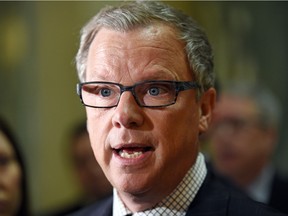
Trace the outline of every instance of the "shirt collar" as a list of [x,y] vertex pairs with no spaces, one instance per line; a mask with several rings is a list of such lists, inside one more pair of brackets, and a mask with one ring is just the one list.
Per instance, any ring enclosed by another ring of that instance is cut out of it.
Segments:
[[[205,164],[204,157],[201,153],[199,153],[195,163],[188,171],[182,180],[176,188],[171,194],[166,197],[154,207],[152,209],[148,209],[142,212],[133,213],[133,216],[160,215],[171,215],[180,216],[185,215],[188,208],[190,204],[194,199],[207,174],[207,169]],[[113,194],[113,216],[124,216],[128,214],[132,214],[132,213],[124,204],[120,198],[115,188],[114,187]]]

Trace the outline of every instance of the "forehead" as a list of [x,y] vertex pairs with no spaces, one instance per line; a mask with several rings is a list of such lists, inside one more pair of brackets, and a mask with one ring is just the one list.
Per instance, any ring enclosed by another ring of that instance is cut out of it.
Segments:
[[[157,23],[156,22],[145,26],[140,26],[130,30],[124,31],[119,31],[108,28],[103,27],[99,30],[94,39],[92,43],[96,44],[100,44],[101,47],[101,42],[105,45],[105,41],[109,43],[113,42],[122,41],[118,44],[119,48],[126,49],[132,48],[136,45],[135,42],[142,42],[143,45],[147,44],[148,45],[152,43],[158,46],[165,46],[166,43],[176,43],[173,45],[183,45],[179,39],[180,37],[179,32],[173,27],[167,24],[161,22]],[[122,38],[126,38],[130,38],[130,40],[121,41]]]
[[112,71],[136,71],[141,72],[150,70],[160,72],[172,72],[172,76],[177,78],[178,74],[173,72],[180,71],[182,73],[189,70],[189,66],[186,55],[184,42],[179,39],[178,32],[170,26],[161,23],[157,23],[144,27],[139,27],[133,30],[126,32],[122,32],[104,28],[100,29],[100,30],[95,37],[89,49],[87,65],[87,74],[94,72],[104,71],[105,75]]
[[7,138],[1,130],[0,132],[0,154],[2,154],[13,155],[14,153],[14,152],[11,145],[8,140]]
[[256,104],[253,100],[253,99],[246,97],[241,97],[236,95],[232,95],[224,94],[220,97],[220,99],[216,107],[215,112],[216,113],[221,116],[229,116],[234,117],[232,116],[246,117],[250,117],[255,116],[258,114],[258,110]]

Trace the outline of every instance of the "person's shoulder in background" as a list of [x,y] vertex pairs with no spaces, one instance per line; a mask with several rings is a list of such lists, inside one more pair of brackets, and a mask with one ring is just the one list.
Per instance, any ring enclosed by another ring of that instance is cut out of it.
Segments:
[[[228,216],[243,216],[241,215],[250,216],[254,216],[258,215],[265,216],[284,216],[288,214],[270,205],[265,204],[254,200],[247,195],[241,188],[236,186],[229,178],[217,173],[211,164],[207,161],[207,167],[208,173],[205,181],[202,187],[202,192],[198,193],[200,194],[202,200],[206,199],[212,205],[218,202],[217,206],[222,205],[222,210],[225,209],[226,213],[223,215]],[[226,207],[224,206],[226,202]],[[209,209],[210,207],[206,207]]]
[[283,212],[287,214],[288,214],[288,204],[287,200],[288,188],[288,178],[285,176],[278,173],[277,172],[274,176],[271,190],[271,194],[269,202],[269,206],[270,205],[274,208],[278,209]]

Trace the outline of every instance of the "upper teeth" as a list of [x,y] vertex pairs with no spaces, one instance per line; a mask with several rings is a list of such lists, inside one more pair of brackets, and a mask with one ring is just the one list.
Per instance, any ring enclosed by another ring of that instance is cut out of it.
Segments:
[[138,157],[142,154],[141,150],[140,152],[135,152],[129,153],[125,151],[120,151],[119,154],[121,157],[126,158],[134,158]]

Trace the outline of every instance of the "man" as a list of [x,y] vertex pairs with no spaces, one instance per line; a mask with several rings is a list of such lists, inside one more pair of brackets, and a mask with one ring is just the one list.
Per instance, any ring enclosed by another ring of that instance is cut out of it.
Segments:
[[211,49],[205,34],[190,17],[161,3],[149,1],[145,2],[129,2],[117,8],[106,8],[100,11],[82,30],[80,47],[76,58],[79,77],[81,82],[78,86],[78,93],[86,109],[88,130],[94,155],[114,189],[113,197],[100,204],[92,206],[75,215],[166,215],[278,215],[275,211],[255,203],[228,189],[207,172],[203,156],[199,151],[198,136],[207,130],[215,101],[213,63]]
[[217,171],[230,179],[237,185],[246,191],[249,196],[257,201],[266,203],[288,214],[288,206],[285,198],[288,192],[288,181],[283,179],[275,170],[271,162],[278,139],[278,127],[281,115],[280,106],[274,95],[267,89],[261,86],[254,85],[251,83],[240,81],[232,83],[224,88],[215,110],[215,115],[212,122],[211,135],[211,148],[213,164]]

